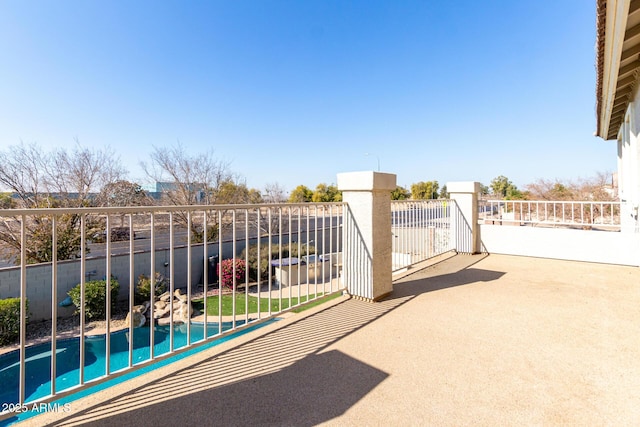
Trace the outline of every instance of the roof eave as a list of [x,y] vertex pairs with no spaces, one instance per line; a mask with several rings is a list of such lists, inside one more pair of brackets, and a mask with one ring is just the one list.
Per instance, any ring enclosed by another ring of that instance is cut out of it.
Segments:
[[597,17],[596,66],[597,70],[596,87],[596,106],[597,126],[596,135],[606,140],[613,139],[617,136],[617,130],[614,135],[610,127],[616,93],[618,77],[629,8],[631,0],[597,0]]

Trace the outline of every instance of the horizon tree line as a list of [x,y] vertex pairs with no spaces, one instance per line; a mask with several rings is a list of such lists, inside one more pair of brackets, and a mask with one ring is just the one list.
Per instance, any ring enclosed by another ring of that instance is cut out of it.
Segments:
[[[0,152],[0,185],[11,190],[13,194],[0,193],[0,208],[61,208],[169,205],[202,205],[298,203],[314,202],[321,203],[342,202],[342,193],[335,184],[320,183],[312,190],[304,185],[298,185],[289,194],[279,183],[267,183],[262,191],[248,187],[241,176],[231,171],[230,164],[217,158],[211,150],[191,156],[179,142],[171,147],[153,147],[149,161],[139,163],[149,180],[172,183],[162,193],[159,201],[153,200],[140,184],[128,180],[126,171],[117,155],[108,148],[100,149],[83,147],[77,139],[72,149],[57,148],[46,152],[37,143],[13,145]],[[489,186],[482,185],[482,194],[507,199],[521,199],[564,200],[587,199],[614,200],[615,194],[606,190],[611,174],[598,174],[595,178],[573,182],[551,181],[540,179],[520,190],[506,177],[501,175],[493,179]],[[28,263],[50,262],[52,258],[51,234],[53,225],[51,217],[32,215],[26,224],[27,240],[26,256]],[[81,246],[80,235],[80,214],[64,214],[56,219],[58,259],[69,259],[78,256]],[[391,195],[392,200],[449,198],[445,184],[441,189],[437,180],[416,182],[407,189],[398,185]],[[19,221],[5,221],[0,222],[0,251],[19,262],[21,241]],[[186,227],[190,223],[192,239],[197,242],[204,238],[204,225],[188,219],[186,213],[176,212],[177,222]],[[85,226],[89,236],[104,231],[104,219],[89,217]],[[214,240],[224,224],[217,224],[216,215],[211,215],[213,221],[207,225],[207,235]],[[260,227],[274,227],[257,218]]]

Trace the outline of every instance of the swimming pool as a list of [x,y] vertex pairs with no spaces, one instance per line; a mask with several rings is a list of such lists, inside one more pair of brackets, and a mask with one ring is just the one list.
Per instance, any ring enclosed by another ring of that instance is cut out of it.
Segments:
[[[51,395],[51,342],[27,347],[25,353],[25,402],[31,402]],[[61,392],[78,385],[80,381],[80,338],[73,338],[56,341],[56,392]],[[0,356],[0,404],[19,402],[20,354],[17,350]],[[106,372],[106,343],[105,334],[85,337],[84,381],[87,382],[104,376]],[[129,366],[129,329],[110,333],[110,343],[109,360],[111,373],[125,369]],[[133,330],[133,366],[142,363],[150,359],[150,328],[144,326]],[[170,325],[166,326],[156,326],[154,332],[154,357],[170,353]],[[174,325],[173,340],[174,350],[187,346],[187,328],[185,324]],[[190,330],[192,343],[204,340],[204,323],[191,323]],[[207,338],[219,334],[219,323],[207,323]],[[232,323],[222,323],[223,332],[232,329]],[[236,320],[236,326],[240,326],[245,322]]]

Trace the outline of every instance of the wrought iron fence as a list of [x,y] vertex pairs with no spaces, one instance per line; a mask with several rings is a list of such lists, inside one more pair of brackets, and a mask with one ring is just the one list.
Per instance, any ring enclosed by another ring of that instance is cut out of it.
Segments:
[[[0,210],[0,228],[6,261],[17,263],[16,267],[4,269],[0,298],[19,297],[18,327],[13,331],[18,341],[17,345],[0,347],[0,401],[9,405],[40,401],[107,379],[114,374],[134,369],[201,343],[212,340],[343,289],[341,277],[343,204],[291,204],[54,209]],[[49,337],[36,346],[31,338],[37,329],[50,324],[44,332]],[[30,316],[41,320],[29,322]]]
[[621,206],[620,202],[604,201],[600,202],[592,201],[540,201],[518,200],[484,200],[479,202],[479,217],[485,224],[502,225],[521,225],[547,227],[571,227],[585,229],[615,231],[620,231],[620,212]]
[[456,211],[457,207],[454,200],[413,200],[409,201],[392,201],[392,225],[391,230],[393,238],[392,245],[393,271],[398,270],[430,258],[455,249],[455,241],[452,237],[452,211]]

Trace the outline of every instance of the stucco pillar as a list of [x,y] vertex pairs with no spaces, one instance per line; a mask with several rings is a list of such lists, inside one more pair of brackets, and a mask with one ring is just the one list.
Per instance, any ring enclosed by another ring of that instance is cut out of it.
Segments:
[[452,234],[456,240],[456,250],[460,252],[476,254],[481,252],[478,219],[478,195],[480,191],[480,182],[449,182],[447,185],[447,190],[450,194],[450,198],[456,201],[459,211],[452,210],[451,215],[453,226]]
[[342,173],[337,175],[338,189],[342,191],[343,200],[348,205],[343,220],[343,278],[350,294],[374,301],[382,298],[392,292],[392,245],[391,222],[391,192],[396,186],[396,175],[371,171]]

